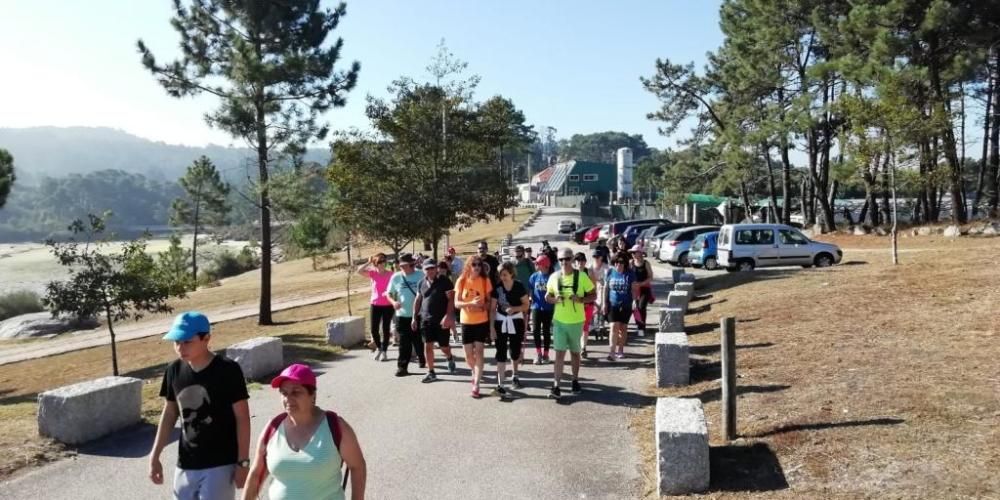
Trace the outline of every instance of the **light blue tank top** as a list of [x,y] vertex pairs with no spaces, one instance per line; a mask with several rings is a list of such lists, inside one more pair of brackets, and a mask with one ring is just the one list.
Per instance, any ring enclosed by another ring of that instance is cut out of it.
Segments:
[[285,431],[286,420],[281,423],[267,444],[266,458],[268,470],[272,480],[268,489],[269,500],[341,500],[345,498],[341,485],[342,481],[342,459],[335,445],[331,430],[323,414],[324,421],[320,423],[309,442],[299,451],[293,450],[288,444]]

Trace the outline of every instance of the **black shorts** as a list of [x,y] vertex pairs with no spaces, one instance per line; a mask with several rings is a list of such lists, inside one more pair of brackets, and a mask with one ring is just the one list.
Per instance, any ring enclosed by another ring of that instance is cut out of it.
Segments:
[[440,321],[421,322],[420,326],[420,334],[424,343],[432,343],[436,342],[440,347],[445,347],[449,345],[450,339],[450,331],[441,327]]
[[609,306],[609,321],[613,323],[622,323],[627,324],[630,322],[632,315],[632,304],[627,302],[621,304]]
[[480,324],[462,324],[462,337],[463,345],[471,344],[475,342],[486,343],[489,338],[490,327],[488,321]]

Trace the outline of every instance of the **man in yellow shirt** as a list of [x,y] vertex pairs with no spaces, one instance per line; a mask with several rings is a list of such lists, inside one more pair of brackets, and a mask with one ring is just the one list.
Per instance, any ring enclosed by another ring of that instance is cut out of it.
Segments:
[[579,393],[581,389],[578,378],[581,361],[581,340],[582,330],[585,319],[585,304],[593,303],[596,299],[595,287],[586,272],[581,272],[573,268],[574,253],[570,248],[563,248],[559,257],[560,270],[551,275],[547,284],[546,301],[555,305],[552,327],[553,345],[555,351],[554,380],[549,397],[555,399],[561,397],[560,386],[566,351],[570,351],[573,378],[571,387],[572,393]]

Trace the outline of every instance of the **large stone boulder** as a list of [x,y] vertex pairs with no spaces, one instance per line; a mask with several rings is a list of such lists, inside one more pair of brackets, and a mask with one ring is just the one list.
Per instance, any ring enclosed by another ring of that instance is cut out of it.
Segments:
[[951,238],[956,238],[961,236],[961,230],[959,226],[955,225],[949,225],[944,231],[943,236]]
[[327,323],[327,340],[328,344],[341,346],[347,348],[360,344],[365,338],[364,317],[352,316],[346,316],[332,320]]
[[129,377],[105,377],[99,379],[59,388],[39,394],[37,419],[39,434],[67,444],[80,444],[96,439],[138,423],[141,418],[142,394],[142,380]]
[[238,363],[246,379],[258,379],[278,372],[284,367],[283,354],[283,344],[280,338],[274,337],[259,337],[229,346],[226,350],[226,356]]
[[889,231],[886,229],[882,227],[876,227],[874,231],[874,233],[878,236],[883,237],[889,235]]
[[853,229],[853,234],[856,236],[861,236],[868,235],[869,233],[867,229],[863,226],[861,225],[856,225]]
[[96,319],[79,320],[72,317],[61,317],[53,318],[49,312],[40,312],[16,316],[0,322],[0,339],[32,338],[53,336],[75,330],[93,329],[99,325]]
[[671,270],[672,276],[672,283],[676,284],[680,282],[681,278],[681,277],[684,273],[684,269],[673,269]]
[[986,227],[982,232],[982,236],[997,236],[1000,232],[1000,228],[996,224]]
[[926,226],[924,226],[917,229],[917,234],[920,236],[929,236],[933,234],[933,228]]
[[680,282],[689,283],[694,283],[696,279],[695,275],[691,273],[683,273],[680,277]]
[[707,425],[701,401],[693,398],[657,398],[655,426],[657,454],[657,470],[659,495],[682,495],[704,491],[709,487],[710,475],[709,445]]
[[667,303],[667,308],[678,308],[682,310],[685,315],[687,313],[690,297],[689,291],[675,291],[668,294]]
[[688,292],[689,295],[689,299],[694,297],[694,283],[686,282],[682,282],[674,285],[674,291],[681,292]]
[[657,382],[657,387],[688,385],[690,378],[689,345],[686,333],[682,331],[674,332],[657,332],[655,339],[655,359]]
[[660,309],[660,318],[659,331],[668,332],[684,332],[684,309],[665,307]]

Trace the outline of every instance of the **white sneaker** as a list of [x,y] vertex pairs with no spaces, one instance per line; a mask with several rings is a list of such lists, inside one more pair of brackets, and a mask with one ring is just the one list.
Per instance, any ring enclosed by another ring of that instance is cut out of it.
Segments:
[[375,361],[379,361],[381,353],[381,351],[377,350],[376,350],[372,353],[371,358],[371,359]]

